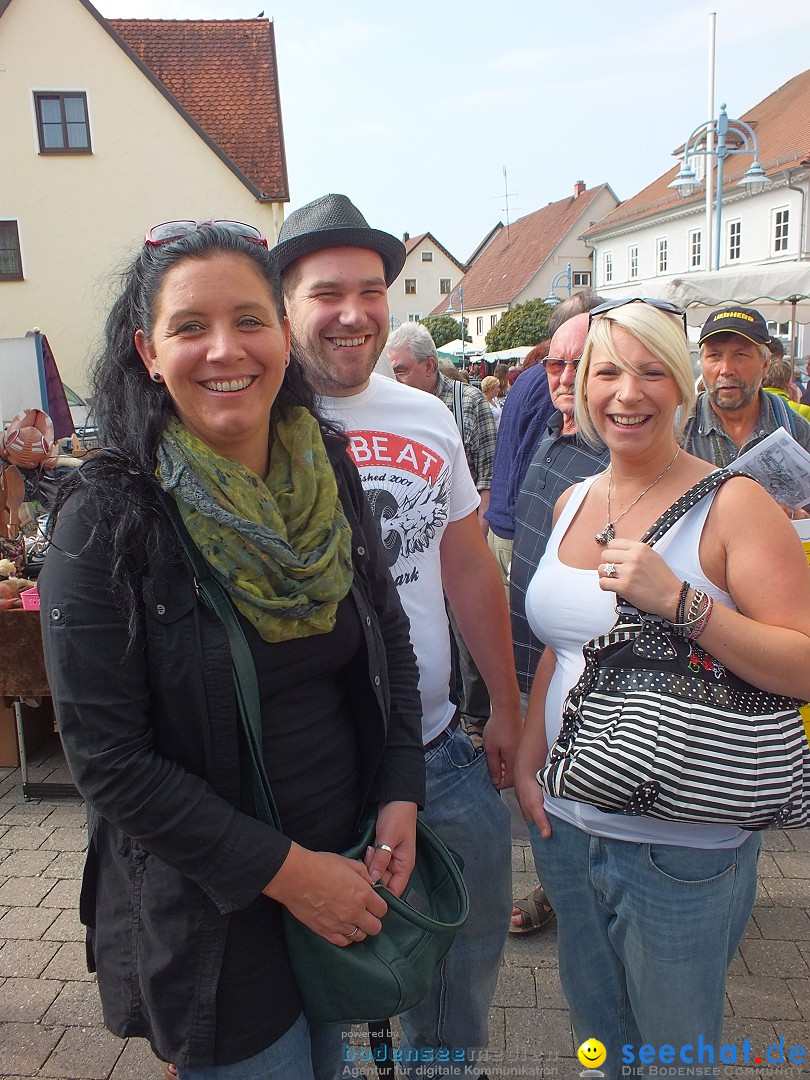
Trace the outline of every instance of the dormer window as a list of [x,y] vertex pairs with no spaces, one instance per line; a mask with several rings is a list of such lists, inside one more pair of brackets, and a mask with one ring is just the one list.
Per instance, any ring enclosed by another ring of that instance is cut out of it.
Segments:
[[40,154],[51,154],[92,153],[91,148],[86,94],[82,92],[36,92],[34,96],[36,112]]

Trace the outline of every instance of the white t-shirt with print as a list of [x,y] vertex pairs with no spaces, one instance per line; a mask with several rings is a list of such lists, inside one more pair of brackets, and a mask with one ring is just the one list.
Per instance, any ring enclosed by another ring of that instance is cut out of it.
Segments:
[[350,438],[350,453],[357,466],[367,498],[380,528],[389,566],[411,626],[411,641],[418,661],[423,712],[423,741],[427,743],[446,727],[455,709],[449,699],[450,661],[449,630],[444,605],[439,547],[446,523],[463,519],[477,508],[480,500],[468,467],[461,438],[452,415],[442,401],[426,393],[372,373],[368,388],[351,397],[321,397],[321,407],[324,414],[344,427]]

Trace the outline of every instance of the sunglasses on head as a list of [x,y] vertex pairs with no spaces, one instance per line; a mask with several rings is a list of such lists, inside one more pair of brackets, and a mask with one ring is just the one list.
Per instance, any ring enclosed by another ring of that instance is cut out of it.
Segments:
[[547,373],[557,376],[562,374],[566,366],[570,366],[576,373],[581,357],[571,360],[551,357],[547,357],[541,361]]
[[181,220],[165,222],[153,227],[146,232],[143,243],[147,246],[158,247],[178,240],[197,230],[200,226],[211,225],[223,229],[250,242],[259,244],[268,249],[268,241],[260,230],[254,226],[245,223],[224,219],[207,221]]
[[642,303],[665,313],[678,316],[683,322],[684,333],[687,334],[687,321],[685,309],[671,302],[655,298],[634,297],[626,299],[619,299],[605,302],[589,311],[589,330],[594,319],[615,309],[634,303]]

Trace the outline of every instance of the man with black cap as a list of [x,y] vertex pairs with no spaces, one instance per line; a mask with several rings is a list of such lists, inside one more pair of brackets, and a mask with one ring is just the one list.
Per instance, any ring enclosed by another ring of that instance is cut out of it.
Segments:
[[[698,395],[694,410],[685,427],[682,444],[687,451],[720,467],[727,465],[765,436],[782,427],[805,449],[810,451],[810,424],[787,406],[786,402],[762,389],[762,383],[770,361],[770,335],[764,318],[756,309],[735,304],[729,304],[711,313],[702,329],[699,340],[701,369],[705,392]],[[806,516],[803,510],[795,510],[795,516]]]
[[[411,637],[419,666],[427,776],[425,820],[464,861],[464,875],[470,895],[470,916],[438,969],[429,996],[400,1018],[407,1049],[417,1052],[409,1067],[424,1075],[442,1075],[441,1059],[458,1075],[477,1076],[488,1039],[488,1012],[493,998],[511,911],[511,851],[509,814],[495,790],[510,786],[513,757],[521,730],[520,703],[512,656],[509,617],[498,569],[476,518],[479,500],[453,416],[440,399],[372,373],[389,333],[387,290],[404,265],[405,250],[398,238],[372,228],[345,195],[327,195],[292,213],[283,226],[273,255],[281,272],[295,355],[303,362],[321,398],[321,409],[348,431],[351,452],[381,530],[392,573],[411,624]],[[493,711],[484,731],[484,755],[478,754],[458,724],[458,713],[449,698],[450,644],[443,589],[490,693]]]

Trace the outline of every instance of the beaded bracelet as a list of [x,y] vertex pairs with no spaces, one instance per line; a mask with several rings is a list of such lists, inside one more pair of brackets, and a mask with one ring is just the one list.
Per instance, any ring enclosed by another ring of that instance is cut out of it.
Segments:
[[690,586],[689,582],[683,580],[681,587],[676,608],[675,621],[675,625],[682,623],[685,615],[686,600]]
[[688,618],[676,621],[670,625],[674,633],[684,639],[689,639],[692,628],[698,624],[705,616],[711,600],[703,590],[695,589],[689,609]]

